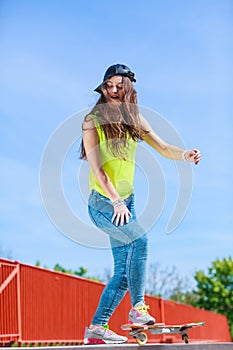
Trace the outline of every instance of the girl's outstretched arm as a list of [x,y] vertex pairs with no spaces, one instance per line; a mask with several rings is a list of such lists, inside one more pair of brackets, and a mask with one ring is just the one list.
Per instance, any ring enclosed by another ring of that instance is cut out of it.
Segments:
[[173,145],[169,144],[162,139],[159,135],[157,135],[150,125],[149,123],[144,117],[140,116],[141,125],[143,129],[147,131],[142,138],[148,144],[166,158],[178,160],[183,160],[191,162],[198,164],[201,159],[201,154],[199,150],[197,149],[189,150],[185,150]]

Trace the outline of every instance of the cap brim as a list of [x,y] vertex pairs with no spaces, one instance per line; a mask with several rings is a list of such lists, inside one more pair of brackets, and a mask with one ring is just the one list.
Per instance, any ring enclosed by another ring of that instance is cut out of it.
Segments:
[[[105,81],[111,77],[110,75],[106,80],[105,80],[95,89],[93,90],[96,92],[100,93],[102,92],[101,89],[102,86]],[[133,77],[128,76],[130,75],[124,74],[114,74],[116,75],[120,75],[128,77],[131,81],[132,82],[136,82],[136,79]]]
[[103,83],[102,83],[95,89],[93,90],[96,92],[101,93],[101,87]]

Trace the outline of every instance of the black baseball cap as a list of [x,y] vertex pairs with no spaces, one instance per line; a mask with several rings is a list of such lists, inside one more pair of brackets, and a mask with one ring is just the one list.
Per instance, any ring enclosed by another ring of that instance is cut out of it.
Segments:
[[106,71],[104,75],[103,81],[94,91],[101,93],[101,87],[104,82],[113,76],[118,75],[120,75],[128,77],[131,81],[132,82],[136,82],[136,80],[134,77],[135,74],[130,70],[130,68],[125,65],[121,64],[116,64],[111,66],[106,70]]

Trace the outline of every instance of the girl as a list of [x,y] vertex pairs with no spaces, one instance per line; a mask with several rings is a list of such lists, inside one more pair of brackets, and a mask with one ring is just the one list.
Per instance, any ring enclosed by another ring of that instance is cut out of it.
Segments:
[[129,323],[138,324],[154,324],[156,319],[148,313],[149,306],[145,304],[144,300],[146,269],[148,250],[147,234],[142,227],[138,224],[134,208],[134,197],[133,188],[135,151],[139,140],[144,141],[166,158],[189,161],[198,164],[201,159],[200,150],[184,150],[165,142],[153,131],[148,121],[139,114],[137,102],[137,95],[132,83],[136,81],[133,72],[126,66],[122,64],[116,64],[109,67],[105,73],[103,81],[95,90],[100,93],[100,97],[90,114],[86,116],[83,122],[83,137],[81,151],[81,159],[87,159],[90,165],[90,194],[88,204],[89,215],[96,226],[108,234],[110,241],[114,263],[114,272],[113,276],[104,289],[97,309],[90,326],[85,329],[84,344],[123,343],[127,341],[127,337],[119,335],[110,330],[107,326],[109,319],[128,289],[129,290],[132,308],[129,312]]

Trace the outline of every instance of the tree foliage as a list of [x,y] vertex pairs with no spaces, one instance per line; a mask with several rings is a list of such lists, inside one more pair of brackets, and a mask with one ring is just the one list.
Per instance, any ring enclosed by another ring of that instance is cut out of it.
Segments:
[[79,267],[79,269],[77,270],[73,270],[64,268],[64,267],[57,263],[54,267],[54,271],[58,271],[60,272],[69,274],[83,277],[86,277],[87,271],[88,270],[83,267]]
[[208,310],[225,315],[228,319],[232,337],[233,337],[233,262],[232,257],[222,259],[218,259],[212,262],[212,265],[208,268],[208,272],[198,271],[195,274],[194,278],[197,282],[197,286],[193,293],[197,296],[194,301],[193,299],[192,305]]
[[[54,266],[53,270],[56,271],[64,273],[78,276],[86,278],[92,280],[100,282],[103,282],[99,278],[93,277],[87,275],[88,270],[81,266],[78,270],[74,270],[65,268],[61,265],[58,263]],[[35,265],[37,266],[41,266],[40,262],[38,260]],[[44,266],[44,268],[48,268],[46,267]]]
[[149,266],[147,282],[146,289],[147,294],[168,299],[179,302],[186,303],[188,297],[189,292],[189,299],[192,297],[192,293],[187,291],[190,290],[191,281],[186,277],[180,276],[175,266],[171,267],[165,266],[167,267],[161,267],[159,263],[154,263]]

